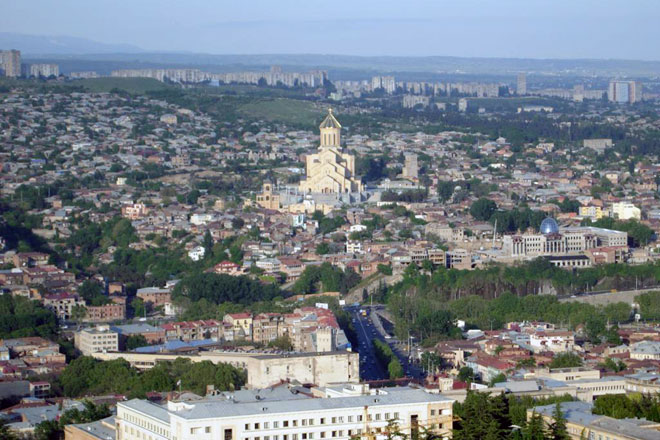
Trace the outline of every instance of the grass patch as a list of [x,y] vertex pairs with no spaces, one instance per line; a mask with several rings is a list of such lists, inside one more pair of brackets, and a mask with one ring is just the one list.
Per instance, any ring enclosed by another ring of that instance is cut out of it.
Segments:
[[261,99],[243,104],[238,108],[238,112],[246,117],[254,119],[261,119],[272,122],[280,122],[291,125],[304,126],[311,128],[317,126],[320,122],[324,114],[323,110],[320,105],[308,101],[279,98],[270,100]]

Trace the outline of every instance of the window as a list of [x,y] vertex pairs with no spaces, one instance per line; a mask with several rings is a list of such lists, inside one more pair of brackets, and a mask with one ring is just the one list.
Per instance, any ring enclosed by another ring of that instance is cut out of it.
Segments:
[[390,420],[390,413],[385,413],[385,420]]
[[333,438],[337,437],[337,431],[332,431],[331,435]]
[[254,425],[254,429],[256,430],[260,429],[260,425],[259,423],[255,423]]
[[274,421],[273,424],[273,428],[279,428],[279,421]]
[[323,425],[325,424],[325,418],[320,418],[320,424]]
[[331,423],[334,424],[338,423],[337,422],[337,418],[336,417],[332,417],[331,419]]
[[349,423],[352,423],[354,418],[352,415],[347,417]]
[[308,425],[307,424],[307,419],[302,419],[301,421],[301,425],[304,426]]
[[343,423],[344,421],[344,420],[343,416],[339,416],[338,419],[338,423]]
[[249,430],[250,429],[250,425],[251,424],[247,423],[245,425],[245,430]]
[[398,412],[394,412],[394,419],[399,419],[399,414]]
[[324,432],[320,432],[320,438],[324,439],[326,437],[326,433],[323,431]]
[[308,419],[308,425],[310,426],[314,425],[314,419],[310,419],[312,418]]
[[431,416],[435,416],[436,415],[436,411],[435,409],[431,409],[430,412]]
[[269,427],[269,422],[264,422],[263,424],[263,428],[266,429],[270,428]]
[[363,421],[363,417],[362,415],[358,415],[357,418],[358,422],[359,422]]
[[205,429],[205,433],[211,433],[211,428],[210,426],[206,426]]
[[302,440],[307,440],[307,435],[306,433],[302,433],[301,436]]
[[283,421],[283,427],[288,427],[289,425],[289,421]]
[[376,421],[380,421],[381,419],[381,415],[382,414],[379,413],[375,414],[375,419]]
[[298,426],[298,422],[297,420],[293,420],[292,422],[292,426],[294,427]]

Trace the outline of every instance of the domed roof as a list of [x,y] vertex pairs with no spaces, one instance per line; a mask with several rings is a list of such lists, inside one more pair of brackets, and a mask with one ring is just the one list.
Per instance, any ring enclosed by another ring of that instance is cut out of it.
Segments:
[[559,228],[557,223],[553,218],[549,217],[543,220],[540,226],[540,232],[545,235],[550,234],[554,234],[559,232]]
[[321,123],[319,127],[320,129],[329,128],[341,129],[341,125],[334,116],[331,108],[328,109],[328,114],[325,118]]

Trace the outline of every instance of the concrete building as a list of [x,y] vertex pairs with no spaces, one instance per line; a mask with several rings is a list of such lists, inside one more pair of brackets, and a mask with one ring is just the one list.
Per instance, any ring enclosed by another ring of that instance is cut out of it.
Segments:
[[188,358],[193,362],[210,361],[216,364],[222,362],[243,370],[247,373],[247,388],[262,388],[295,378],[298,382],[325,386],[338,383],[359,383],[359,354],[351,352],[299,353],[276,354],[270,353],[256,353],[209,351],[197,354],[166,353],[98,352],[92,354],[96,359],[107,360],[123,358],[134,367],[140,369],[149,369],[161,361],[172,361],[180,357]]
[[320,125],[320,136],[321,140],[318,154],[308,155],[306,159],[306,178],[300,182],[299,189],[302,193],[325,193],[323,194],[362,192],[364,188],[360,178],[355,175],[355,157],[350,154],[343,152],[341,145],[341,126],[329,108],[328,114]]
[[0,53],[0,69],[2,74],[7,77],[11,77],[16,78],[21,76],[21,52],[17,50],[2,50]]
[[430,99],[428,96],[412,95],[404,95],[402,99],[402,104],[403,108],[409,108],[407,109],[413,108],[419,105],[426,107],[430,104]]
[[60,73],[59,70],[59,66],[56,64],[31,64],[29,67],[29,77],[41,78],[58,77]]
[[197,401],[168,402],[167,406],[162,406],[143,400],[136,399],[117,404],[117,440],[146,439],[144,438],[185,440],[193,439],[252,440],[297,440],[330,439],[346,440],[362,435],[380,435],[392,419],[399,425],[402,432],[414,438],[425,427],[444,439],[449,438],[453,424],[452,400],[440,395],[406,387],[372,390],[361,384],[342,388],[312,389],[313,396],[307,393],[277,393],[270,390],[263,390],[252,397],[244,397],[238,393],[230,393]]
[[641,210],[635,206],[631,203],[627,202],[618,202],[612,204],[611,209],[611,217],[620,220],[628,220],[632,219],[641,220]]
[[83,355],[91,355],[98,352],[108,352],[106,351],[117,352],[119,349],[119,333],[110,329],[108,326],[99,326],[92,328],[82,329],[74,334],[74,345],[81,351]]
[[115,430],[116,424],[115,415],[104,419],[89,423],[65,425],[64,430],[65,440],[114,440],[118,438]]
[[560,229],[555,220],[551,218],[547,218],[542,222],[539,234],[507,235],[503,237],[503,251],[505,255],[513,257],[530,257],[547,256],[578,255],[587,250],[599,247],[626,247],[628,243],[628,237],[626,232],[593,227],[573,227]]
[[257,194],[256,199],[257,204],[262,207],[266,209],[279,210],[281,206],[280,201],[280,194],[273,192],[273,183],[268,181],[263,183],[262,193]]
[[459,112],[466,112],[468,108],[468,100],[465,98],[460,98],[458,102],[458,108]]
[[147,215],[149,209],[142,203],[127,203],[122,205],[121,210],[122,216],[131,220],[137,220]]
[[[648,421],[644,419],[615,419],[610,417],[592,414],[592,404],[584,402],[564,402],[559,405],[566,422],[567,432],[571,439],[578,440],[582,439],[607,440],[657,440],[660,436],[660,423]],[[527,410],[527,419],[531,418],[534,413],[541,415],[547,427],[554,422],[553,415],[555,409],[554,405],[538,406]]]
[[405,155],[405,160],[403,170],[403,177],[409,179],[415,180],[418,179],[419,166],[418,163],[418,155],[410,153]]
[[627,103],[631,104],[642,100],[642,83],[635,81],[627,81],[613,80],[609,82],[608,95],[608,99],[610,102],[621,103]]
[[638,360],[653,360],[660,361],[660,342],[654,341],[641,341],[636,343],[635,343],[630,346],[630,358]]
[[530,335],[530,346],[534,352],[542,352],[551,351],[556,353],[563,352],[572,351],[575,345],[574,335],[572,331],[544,331],[542,332],[536,332]]
[[114,302],[109,304],[97,306],[86,306],[86,315],[84,319],[85,322],[96,322],[96,323],[117,321],[118,320],[122,320],[126,318],[126,306],[124,302],[115,303]]
[[525,95],[527,94],[527,90],[526,73],[525,73],[520,72],[517,76],[517,84],[516,93],[519,95]]
[[601,153],[605,151],[605,149],[613,147],[613,143],[612,139],[606,138],[600,138],[596,139],[583,139],[583,148],[590,148],[597,152],[597,153]]

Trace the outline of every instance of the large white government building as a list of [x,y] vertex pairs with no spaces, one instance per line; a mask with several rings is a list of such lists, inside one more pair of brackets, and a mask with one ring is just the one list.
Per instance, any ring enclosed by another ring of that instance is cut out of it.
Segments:
[[546,256],[578,255],[587,250],[602,247],[628,247],[628,234],[624,232],[594,227],[577,227],[559,228],[555,220],[547,217],[542,223],[538,234],[507,235],[503,237],[503,253],[507,256],[518,258]]
[[372,390],[366,385],[352,384],[326,388],[279,387],[260,390],[229,392],[199,400],[185,401],[170,401],[164,406],[149,401],[136,399],[117,404],[116,430],[116,440],[167,440],[210,439],[231,440],[346,440],[358,436],[372,436],[385,439],[388,424],[396,423],[400,432],[410,435],[427,428],[443,438],[449,438],[452,427],[452,399],[420,389],[401,387]]

